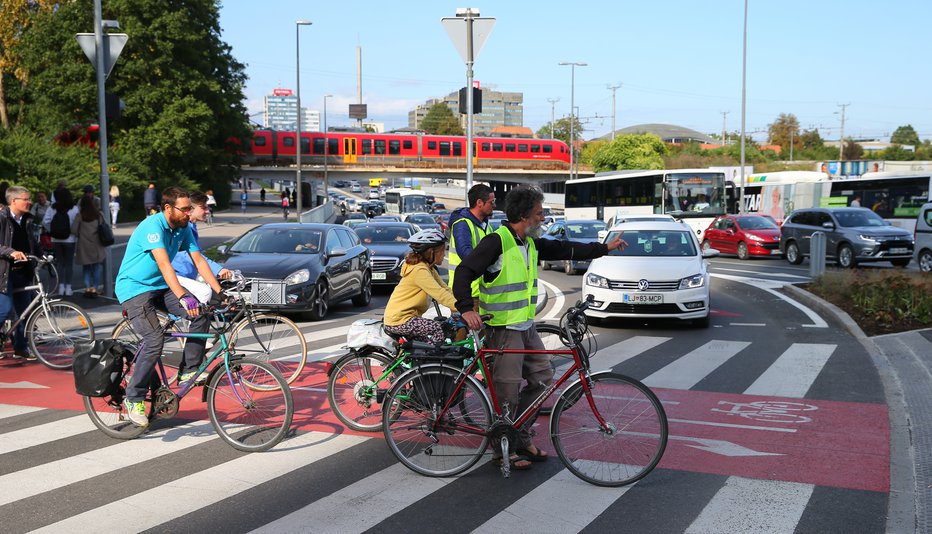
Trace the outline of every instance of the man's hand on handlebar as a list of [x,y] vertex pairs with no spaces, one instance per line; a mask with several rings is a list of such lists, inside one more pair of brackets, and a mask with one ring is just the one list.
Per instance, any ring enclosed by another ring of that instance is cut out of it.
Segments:
[[217,277],[220,279],[224,280],[228,280],[232,278],[233,276],[233,271],[229,269],[225,268],[223,268],[218,272]]
[[200,301],[195,297],[189,294],[185,294],[178,298],[180,303],[187,313],[189,317],[197,317],[200,313]]
[[484,325],[482,320],[480,316],[477,312],[473,311],[468,311],[462,314],[462,319],[471,330],[478,331],[482,329]]
[[24,252],[20,251],[13,251],[10,255],[11,258],[15,261],[27,261],[28,257],[27,256]]

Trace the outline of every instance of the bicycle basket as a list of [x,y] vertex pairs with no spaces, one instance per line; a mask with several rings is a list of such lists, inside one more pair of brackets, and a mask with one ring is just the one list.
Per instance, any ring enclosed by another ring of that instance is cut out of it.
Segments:
[[282,305],[286,303],[286,285],[284,281],[278,280],[263,280],[255,279],[251,281],[251,290],[247,298],[249,303],[257,306],[270,305]]

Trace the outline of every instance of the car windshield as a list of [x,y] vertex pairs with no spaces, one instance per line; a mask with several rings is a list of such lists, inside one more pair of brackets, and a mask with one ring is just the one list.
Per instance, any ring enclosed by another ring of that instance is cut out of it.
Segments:
[[837,219],[842,227],[856,227],[879,226],[888,226],[888,223],[875,213],[866,209],[864,210],[840,211],[835,213]]
[[267,228],[259,227],[247,233],[230,248],[231,252],[244,253],[267,253],[310,254],[320,252],[322,236],[321,230],[281,228]]
[[742,229],[747,230],[778,229],[780,228],[770,219],[760,216],[756,216],[752,217],[744,217],[737,219],[738,224]]
[[427,215],[413,215],[409,217],[407,222],[410,222],[414,224],[434,224],[435,222],[431,216]]
[[697,252],[690,234],[686,231],[646,230],[624,230],[623,232],[613,231],[608,234],[606,242],[612,241],[620,232],[622,238],[628,245],[623,249],[617,249],[608,253],[612,256],[639,257],[674,257],[695,256]]
[[354,228],[361,241],[365,244],[392,243],[406,242],[408,238],[412,235],[410,228],[403,226],[370,226],[368,227],[360,227]]
[[566,224],[566,237],[571,240],[594,239],[592,240],[598,239],[598,232],[606,229],[605,223],[599,222],[586,222],[584,223],[570,223]]

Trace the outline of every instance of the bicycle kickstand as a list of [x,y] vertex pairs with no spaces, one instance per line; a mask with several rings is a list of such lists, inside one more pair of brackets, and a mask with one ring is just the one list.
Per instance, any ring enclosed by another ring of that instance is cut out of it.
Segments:
[[504,478],[510,478],[511,456],[509,450],[509,441],[507,436],[502,436],[501,441],[502,461],[501,468],[502,474]]

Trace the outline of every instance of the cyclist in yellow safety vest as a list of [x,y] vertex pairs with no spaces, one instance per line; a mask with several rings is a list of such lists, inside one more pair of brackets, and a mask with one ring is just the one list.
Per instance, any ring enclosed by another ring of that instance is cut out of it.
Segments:
[[[590,259],[600,257],[615,249],[627,246],[620,235],[606,244],[548,240],[536,240],[543,220],[543,195],[537,188],[519,187],[508,192],[505,211],[508,221],[495,232],[488,234],[456,268],[453,290],[457,309],[471,329],[478,330],[484,327],[479,315],[474,309],[470,282],[479,279],[480,314],[492,313],[493,317],[489,322],[487,347],[511,349],[544,350],[544,346],[534,326],[537,297],[537,260]],[[511,417],[517,417],[533,402],[552,380],[554,371],[546,354],[509,354],[496,356],[492,374],[494,387],[498,398]],[[510,443],[509,460],[514,469],[528,469],[532,463],[546,460],[547,454],[531,443],[529,430],[537,417],[531,417],[519,432],[515,443]],[[504,457],[500,442],[493,444],[493,461],[500,465]],[[522,379],[528,384],[521,390]]]
[[[449,288],[454,286],[454,274],[456,266],[473,251],[480,241],[488,232],[488,218],[493,212],[496,204],[495,195],[491,188],[484,184],[476,184],[467,192],[468,208],[458,208],[451,213],[448,226],[450,233],[450,245],[448,262],[449,266]],[[479,294],[479,283],[476,279],[472,285],[472,294],[474,301],[474,310],[478,310]]]

